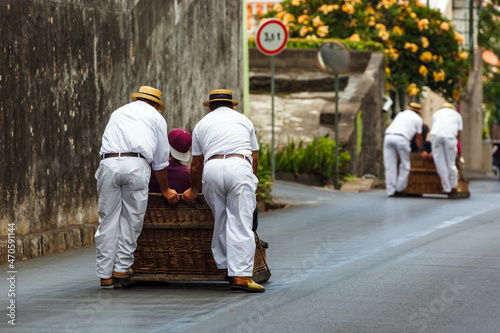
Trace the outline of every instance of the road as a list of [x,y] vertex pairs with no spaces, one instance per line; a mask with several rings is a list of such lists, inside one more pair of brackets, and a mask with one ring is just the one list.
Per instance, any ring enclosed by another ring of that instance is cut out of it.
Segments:
[[[271,244],[266,255],[273,274],[263,294],[249,294],[229,291],[227,283],[177,283],[142,286],[126,289],[101,289],[95,274],[95,248],[90,247],[23,261],[16,263],[15,300],[16,326],[8,325],[9,316],[4,315],[0,326],[2,332],[287,332],[490,332],[498,333],[500,325],[500,181],[492,179],[476,179],[470,183],[471,199],[451,200],[441,197],[407,198],[388,198],[382,190],[359,193],[343,193],[282,182],[276,183],[273,194],[279,199],[290,203],[290,207],[260,214],[259,237]],[[9,284],[8,265],[1,265],[5,277],[0,282],[2,311],[7,314]]]

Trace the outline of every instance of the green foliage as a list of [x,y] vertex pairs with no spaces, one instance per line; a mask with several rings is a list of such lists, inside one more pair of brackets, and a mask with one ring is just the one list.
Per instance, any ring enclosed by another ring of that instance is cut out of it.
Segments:
[[[493,123],[500,124],[500,81],[499,64],[483,62],[483,100],[485,107],[484,121],[483,138],[490,138],[489,130]],[[500,2],[499,0],[496,0],[482,3],[482,8],[479,22],[478,41],[479,46],[494,53],[498,57],[500,57],[500,11],[498,6]]]
[[257,176],[259,180],[257,190],[257,201],[272,202],[273,200],[271,194],[272,190],[273,182],[271,174],[270,151],[266,144],[261,144],[258,153],[259,162],[258,167]]
[[467,60],[467,54],[460,46],[463,39],[455,30],[450,22],[438,11],[432,9],[415,0],[404,1],[388,0],[379,1],[361,0],[352,1],[336,0],[286,0],[274,7],[265,17],[275,17],[283,21],[288,28],[291,37],[305,39],[304,44],[312,47],[321,38],[341,39],[354,43],[352,48],[365,42],[379,43],[384,46],[386,57],[388,89],[407,89],[409,97],[420,96],[424,85],[432,90],[441,94],[448,100],[459,99],[462,87],[466,86],[467,76],[470,65]]
[[[287,145],[281,148],[276,150],[275,154],[276,172],[286,172],[298,174],[313,174],[322,176],[324,180],[331,179],[335,174],[335,141],[328,139],[328,134],[323,137],[316,137],[309,144],[304,147],[303,142],[288,141]],[[344,177],[347,175],[343,170],[346,162],[350,160],[349,153],[340,149],[339,154],[339,177]],[[270,156],[269,147],[261,147],[262,154],[268,158],[270,164]]]
[[[382,44],[377,42],[371,41],[362,41],[356,42],[348,40],[338,39],[321,39],[309,40],[302,38],[289,38],[286,48],[295,49],[316,49],[320,47],[323,43],[328,42],[338,42],[342,44],[349,50],[365,51],[378,52],[383,52],[384,48]],[[254,38],[250,37],[248,40],[248,46],[251,48],[256,47],[256,43]]]

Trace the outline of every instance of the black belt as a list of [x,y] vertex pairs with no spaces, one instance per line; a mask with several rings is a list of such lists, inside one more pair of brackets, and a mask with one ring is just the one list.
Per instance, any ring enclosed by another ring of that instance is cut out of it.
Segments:
[[143,155],[139,153],[126,152],[124,153],[110,153],[101,155],[101,159],[103,159],[113,157],[123,157],[121,156],[130,157],[135,157],[142,158],[146,159]]

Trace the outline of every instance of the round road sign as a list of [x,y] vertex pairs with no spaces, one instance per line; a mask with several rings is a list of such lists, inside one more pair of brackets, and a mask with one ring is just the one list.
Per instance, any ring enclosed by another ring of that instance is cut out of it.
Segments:
[[276,55],[280,53],[286,47],[288,40],[288,32],[283,22],[277,19],[272,18],[266,20],[259,25],[256,36],[256,41],[257,47],[263,54],[271,56]]

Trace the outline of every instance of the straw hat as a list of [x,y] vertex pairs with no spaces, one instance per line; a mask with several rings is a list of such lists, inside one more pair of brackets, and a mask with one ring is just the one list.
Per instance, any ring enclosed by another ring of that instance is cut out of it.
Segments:
[[161,111],[165,109],[165,105],[161,102],[160,97],[161,99],[161,91],[149,86],[141,86],[139,90],[139,92],[131,94],[131,98],[135,101],[139,98],[144,98],[159,104],[158,110]]
[[183,161],[189,161],[191,155],[190,148],[192,144],[192,138],[189,132],[182,129],[172,129],[168,134],[168,138],[170,146],[170,152],[172,156],[178,160]]
[[240,105],[239,104],[239,102],[232,100],[232,92],[228,90],[222,89],[215,89],[217,90],[213,90],[210,92],[209,101],[202,102],[204,106],[209,106],[210,101],[211,102],[218,101],[228,101],[232,102],[234,106]]
[[443,108],[448,108],[454,110],[456,110],[454,105],[450,103],[446,102],[440,107]]
[[422,108],[421,104],[413,102],[411,102],[408,107],[408,109],[412,110],[418,113],[422,112],[421,111],[421,107]]

